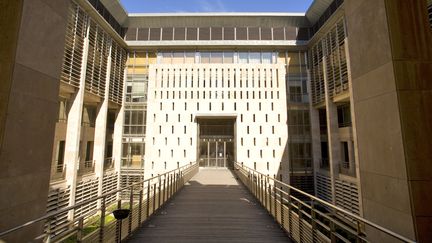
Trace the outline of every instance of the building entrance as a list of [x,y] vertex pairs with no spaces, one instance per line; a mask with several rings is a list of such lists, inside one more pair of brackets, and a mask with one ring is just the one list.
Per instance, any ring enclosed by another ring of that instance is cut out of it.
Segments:
[[199,125],[199,141],[198,154],[199,162],[201,167],[227,167],[232,168],[235,156],[234,131],[234,127],[235,119],[199,119],[198,123]]

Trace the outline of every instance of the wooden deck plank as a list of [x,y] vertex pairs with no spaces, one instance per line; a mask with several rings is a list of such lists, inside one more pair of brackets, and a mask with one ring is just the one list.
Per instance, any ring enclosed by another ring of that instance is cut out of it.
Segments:
[[287,236],[247,190],[244,186],[239,183],[229,169],[201,169],[199,173],[164,207],[129,238],[129,242],[291,242]]

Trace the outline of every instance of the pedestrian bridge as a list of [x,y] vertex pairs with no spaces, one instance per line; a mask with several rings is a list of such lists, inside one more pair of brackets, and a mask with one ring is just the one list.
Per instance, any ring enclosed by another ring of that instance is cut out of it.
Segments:
[[290,242],[286,234],[246,188],[240,183],[233,172],[225,168],[217,169],[206,169],[202,168],[184,187],[178,194],[163,207],[129,238],[129,242]]
[[[197,163],[190,164],[157,176],[73,205],[0,233],[0,239],[7,241],[14,234],[21,234],[28,226],[43,225],[40,236],[36,237],[35,241],[53,242],[137,242],[346,242],[413,242],[413,241],[363,218],[252,169],[235,162],[233,171],[226,168],[215,169],[199,168]],[[68,223],[59,225],[55,223],[57,218],[74,215],[74,211],[94,202],[98,205],[98,209],[79,217],[72,217]],[[123,220],[116,220],[113,216],[120,217],[119,209],[123,209]]]

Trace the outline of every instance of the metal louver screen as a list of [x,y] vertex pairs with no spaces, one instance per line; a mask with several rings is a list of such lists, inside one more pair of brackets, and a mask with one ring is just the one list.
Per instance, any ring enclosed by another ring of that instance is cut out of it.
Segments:
[[[78,182],[76,188],[76,195],[75,204],[79,203],[94,197],[97,197],[98,193],[98,178],[90,180]],[[92,202],[84,205],[75,209],[75,217],[78,217],[87,213],[97,208],[97,201]]]
[[430,23],[431,29],[432,27],[432,5],[431,3],[428,7],[428,18]]
[[234,40],[235,38],[235,28],[233,27],[224,27],[224,40]]
[[248,30],[248,40],[260,40],[260,28],[258,27],[249,27]]
[[125,40],[129,41],[130,40],[132,41],[137,40],[137,28],[128,28],[128,29],[125,36]]
[[88,55],[87,59],[86,80],[86,85],[85,86],[87,91],[104,98],[107,68],[107,64],[109,52],[109,46],[112,39],[106,34],[102,28],[97,25],[94,21],[90,21],[89,42]]
[[222,40],[222,27],[212,27],[211,30],[211,39],[214,40]]
[[118,104],[122,104],[123,91],[124,75],[125,65],[127,56],[125,50],[116,43],[112,41],[111,62],[111,70],[109,90],[109,100],[110,100]]
[[[68,187],[64,188],[58,188],[50,190],[48,194],[47,208],[46,213],[51,213],[59,210],[68,206],[69,202],[70,193],[70,189],[71,188]],[[64,224],[68,222],[67,213],[68,212],[64,212],[64,213],[58,215],[45,225],[46,230],[47,229],[49,224],[51,224],[51,229],[59,225]],[[57,234],[61,232],[53,232]]]
[[[343,18],[321,39],[312,48],[309,54],[312,61],[310,69],[311,69],[311,77],[312,99],[313,104],[317,105],[324,101],[325,97],[324,84],[324,71],[326,75],[329,89],[329,97],[331,98],[341,93],[348,91],[348,74],[345,49],[345,40],[346,36]],[[323,68],[324,56],[325,58],[326,69]]]
[[331,203],[332,202],[331,187],[331,183],[330,178],[324,175],[318,174],[317,175],[317,196],[322,199],[326,201]]
[[83,56],[84,40],[86,33],[87,28],[88,18],[86,14],[76,3],[72,2],[69,8],[69,14],[65,42],[65,48],[61,75],[60,80],[73,86],[78,87],[80,86],[80,81],[82,60]]
[[137,40],[142,41],[148,41],[149,39],[149,28],[139,28],[138,31],[138,35]]
[[[102,194],[105,194],[109,192],[113,191],[117,189],[118,175],[118,174],[119,173],[115,172],[110,174],[105,174],[103,177]],[[116,201],[116,194],[115,194],[108,196],[106,199],[106,204],[108,204],[108,205]]]
[[358,215],[360,214],[359,205],[359,198],[357,185],[353,183],[336,179],[335,182],[335,191],[336,205],[345,209],[353,213]]

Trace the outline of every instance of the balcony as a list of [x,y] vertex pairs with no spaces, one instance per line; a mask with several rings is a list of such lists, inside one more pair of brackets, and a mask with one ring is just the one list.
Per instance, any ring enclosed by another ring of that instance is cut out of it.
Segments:
[[143,166],[144,164],[141,158],[141,156],[132,156],[132,158],[123,158],[122,161],[122,168],[127,169],[143,169]]
[[339,165],[339,173],[345,175],[353,177],[356,177],[356,173],[354,164],[350,165],[350,162],[348,161],[341,161]]
[[104,161],[104,171],[113,170],[114,168],[114,161],[110,156],[109,158],[105,158]]
[[92,173],[96,172],[95,171],[95,164],[94,160],[90,160],[86,161],[81,161],[79,164],[78,175],[84,175]]
[[65,178],[66,170],[66,164],[62,163],[60,165],[58,161],[55,161],[55,165],[52,169],[51,174],[51,180],[63,180]]
[[320,169],[329,170],[329,160],[327,159],[321,159],[320,162]]

